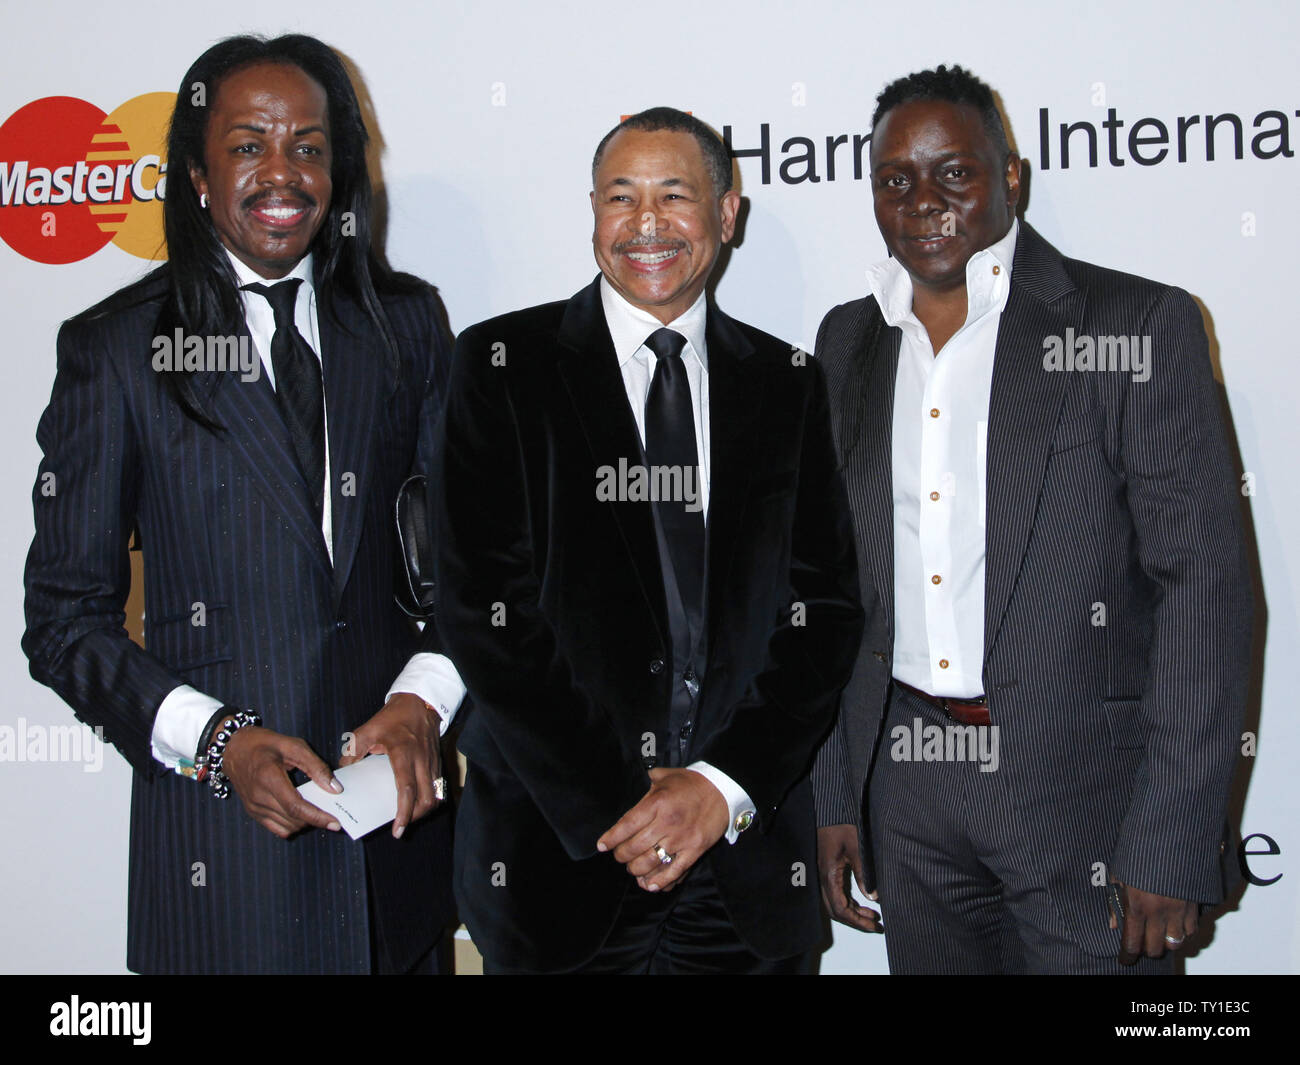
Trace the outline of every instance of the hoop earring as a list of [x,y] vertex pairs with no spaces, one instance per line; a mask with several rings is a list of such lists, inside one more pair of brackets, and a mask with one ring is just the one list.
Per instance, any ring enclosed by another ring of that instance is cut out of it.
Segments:
[[203,209],[207,209],[208,205],[208,198],[206,193],[202,193],[199,198],[200,207]]

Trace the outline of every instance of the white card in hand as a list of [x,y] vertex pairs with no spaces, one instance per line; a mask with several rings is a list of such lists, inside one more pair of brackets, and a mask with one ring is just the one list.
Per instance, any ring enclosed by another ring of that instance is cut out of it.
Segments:
[[349,766],[334,770],[334,775],[345,790],[337,795],[321,788],[313,781],[308,781],[297,788],[307,801],[335,817],[351,838],[356,839],[394,820],[397,812],[397,792],[392,768],[387,754],[375,754]]

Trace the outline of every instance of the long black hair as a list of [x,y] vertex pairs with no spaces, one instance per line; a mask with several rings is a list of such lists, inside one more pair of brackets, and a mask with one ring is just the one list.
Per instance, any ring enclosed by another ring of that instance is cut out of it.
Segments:
[[[164,316],[173,317],[186,332],[199,335],[231,335],[242,328],[243,314],[236,277],[213,224],[189,178],[191,168],[206,172],[204,146],[211,111],[223,78],[252,64],[270,62],[294,65],[322,86],[327,97],[332,165],[332,194],[328,213],[312,243],[319,306],[332,313],[331,295],[336,291],[352,298],[375,324],[388,349],[390,380],[395,385],[398,361],[396,338],[378,297],[380,292],[412,291],[420,282],[389,270],[372,247],[372,193],[366,158],[368,136],[357,96],[343,62],[331,48],[313,37],[295,34],[269,39],[246,35],[227,38],[210,47],[192,65],[182,79],[167,139],[168,180],[163,212],[169,264],[170,293]],[[170,373],[167,381],[184,410],[204,424],[216,429],[186,373]]]

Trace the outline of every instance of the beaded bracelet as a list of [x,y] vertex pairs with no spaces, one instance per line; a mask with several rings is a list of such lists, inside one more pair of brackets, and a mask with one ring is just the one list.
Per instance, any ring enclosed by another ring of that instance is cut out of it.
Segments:
[[212,790],[215,797],[225,799],[229,797],[231,786],[228,778],[223,771],[222,764],[225,751],[231,737],[241,728],[250,726],[260,727],[262,719],[256,711],[241,709],[232,709],[227,718],[221,723],[202,757],[203,764],[201,768],[204,774],[199,779],[206,779]]

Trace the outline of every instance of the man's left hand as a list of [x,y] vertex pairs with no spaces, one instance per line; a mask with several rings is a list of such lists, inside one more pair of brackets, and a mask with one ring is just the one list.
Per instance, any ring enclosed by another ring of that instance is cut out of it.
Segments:
[[441,803],[434,793],[434,780],[441,776],[440,739],[440,719],[419,697],[408,693],[394,693],[381,710],[355,731],[348,751],[340,761],[340,766],[349,765],[372,753],[387,753],[392,767],[397,788],[398,804],[392,831],[394,838],[400,838],[408,824],[423,817]]
[[[644,890],[655,892],[670,890],[701,856],[725,834],[730,818],[728,805],[721,793],[706,777],[692,770],[658,768],[649,771],[651,786],[647,794],[597,841],[597,850],[611,851]],[[657,846],[673,858],[670,863],[664,864],[656,851]]]
[[1134,965],[1144,954],[1151,958],[1161,958],[1167,950],[1176,950],[1198,929],[1198,907],[1196,903],[1152,893],[1123,883],[1112,877],[1119,890],[1124,916],[1121,926],[1112,911],[1110,928],[1121,927],[1121,945],[1116,959],[1123,965]]

